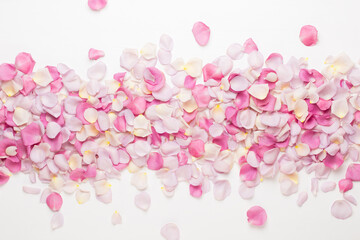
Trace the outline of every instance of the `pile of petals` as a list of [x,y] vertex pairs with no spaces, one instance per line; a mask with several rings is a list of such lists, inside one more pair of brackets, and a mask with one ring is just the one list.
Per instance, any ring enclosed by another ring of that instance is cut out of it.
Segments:
[[[172,197],[179,182],[187,182],[190,196],[198,198],[212,190],[215,199],[221,201],[227,198],[231,192],[231,184],[225,177],[236,164],[240,167],[239,177],[242,182],[239,189],[240,196],[245,199],[253,197],[255,187],[268,178],[278,178],[281,192],[286,196],[298,193],[298,172],[314,173],[310,190],[315,196],[319,189],[324,192],[332,191],[338,186],[344,198],[335,201],[330,212],[337,218],[345,219],[352,215],[352,207],[349,203],[356,205],[356,200],[348,191],[352,189],[354,181],[360,181],[359,146],[360,142],[360,70],[346,54],[327,57],[323,71],[308,68],[307,59],[291,57],[286,63],[280,54],[274,52],[265,58],[252,39],[230,45],[227,53],[207,63],[198,58],[184,59],[172,57],[173,41],[168,35],[162,35],[158,46],[149,42],[139,51],[135,49],[124,49],[120,58],[120,67],[125,70],[107,78],[107,66],[98,59],[105,55],[102,51],[93,49],[89,50],[89,57],[95,60],[84,79],[66,65],[40,67],[34,70],[35,62],[29,53],[20,53],[13,63],[0,64],[0,185],[6,184],[12,174],[20,172],[28,174],[32,183],[38,180],[49,185],[44,191],[32,186],[23,186],[24,193],[41,194],[41,202],[46,203],[52,211],[57,212],[52,219],[52,228],[62,226],[63,218],[58,211],[62,208],[62,194],[74,194],[78,203],[83,204],[91,198],[91,192],[82,187],[85,183],[93,186],[97,199],[105,203],[111,202],[112,198],[110,179],[117,178],[122,171],[126,170],[132,173],[131,182],[140,192],[134,199],[135,206],[145,211],[151,206],[150,195],[145,192],[147,185],[147,171],[154,171],[162,182],[164,195]],[[256,206],[248,211],[249,222],[255,225],[263,225],[267,217],[264,209]],[[336,183],[327,179],[332,172],[347,167],[346,175]],[[299,192],[297,204],[302,206],[308,198],[307,192]],[[115,212],[111,219],[114,225],[122,222],[119,212]],[[164,236],[169,231],[178,232],[177,228],[171,225],[161,231]],[[247,64],[237,62],[242,58],[247,58]]]

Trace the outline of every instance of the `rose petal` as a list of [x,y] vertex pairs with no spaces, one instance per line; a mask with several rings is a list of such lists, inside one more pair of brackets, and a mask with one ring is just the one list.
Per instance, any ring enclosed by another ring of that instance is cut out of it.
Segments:
[[262,207],[258,206],[253,206],[247,211],[247,215],[248,221],[251,225],[260,226],[264,225],[267,219],[267,215],[265,211]]
[[173,223],[168,223],[162,227],[160,232],[163,238],[167,240],[179,240],[180,238],[180,232],[178,226]]
[[192,32],[194,36],[196,41],[200,46],[204,46],[207,45],[208,42],[210,37],[210,28],[202,22],[196,22],[193,27],[192,30]]
[[144,211],[147,211],[149,208],[151,203],[151,199],[149,194],[145,192],[142,192],[136,195],[134,200],[135,206]]
[[59,211],[62,205],[63,201],[61,195],[55,192],[53,192],[46,198],[46,202],[48,206],[51,210],[55,212]]
[[333,204],[331,208],[331,214],[336,218],[341,219],[345,219],[349,218],[352,214],[352,209],[349,203],[344,200],[336,200]]
[[117,212],[119,211],[115,211],[112,216],[111,219],[111,221],[113,225],[117,225],[122,224],[122,219],[121,215]]
[[88,0],[88,5],[92,10],[97,11],[98,11],[102,9],[106,6],[107,2],[107,0]]
[[94,48],[90,48],[88,54],[88,58],[91,60],[96,60],[105,56],[105,55],[104,51],[95,49]]
[[318,40],[318,32],[316,28],[314,26],[310,25],[306,25],[301,28],[299,37],[302,43],[306,46],[312,46],[316,44]]
[[57,212],[55,212],[51,220],[51,226],[52,230],[54,230],[59,228],[63,226],[64,222],[64,218],[62,214],[63,213]]

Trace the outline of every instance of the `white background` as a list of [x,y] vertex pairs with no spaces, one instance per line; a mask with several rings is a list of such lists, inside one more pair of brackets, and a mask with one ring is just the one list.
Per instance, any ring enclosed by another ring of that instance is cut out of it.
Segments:
[[[86,69],[92,64],[87,57],[88,49],[92,47],[104,50],[107,56],[102,60],[108,65],[109,78],[113,73],[120,71],[119,57],[125,47],[140,48],[147,42],[157,43],[161,34],[166,33],[173,37],[175,44],[174,56],[186,59],[195,56],[209,61],[225,53],[227,46],[234,42],[241,42],[252,36],[265,57],[272,52],[281,52],[286,59],[293,55],[297,57],[309,57],[309,64],[317,68],[322,66],[325,57],[344,51],[357,62],[360,48],[359,9],[359,0],[338,1],[332,0],[323,1],[305,0],[300,1],[282,0],[236,0],[206,1],[192,0],[173,1],[167,0],[109,0],[107,7],[102,12],[94,12],[89,9],[85,0],[0,0],[0,62],[12,62],[19,51],[31,52],[39,67],[56,64],[62,62],[75,69],[80,76],[86,77]],[[168,199],[161,193],[159,180],[150,174],[150,185],[148,191],[152,198],[152,204],[147,214],[135,208],[133,202],[137,190],[130,185],[129,175],[125,172],[120,181],[112,181],[113,203],[108,205],[100,203],[92,196],[91,202],[79,206],[73,196],[65,196],[62,211],[66,220],[64,227],[55,231],[50,230],[51,213],[47,206],[39,203],[39,196],[25,195],[21,186],[29,184],[28,177],[21,174],[11,178],[8,184],[0,188],[0,239],[152,239],[161,239],[160,228],[168,222],[174,222],[180,227],[181,239],[224,239],[228,240],[237,239],[334,239],[360,239],[360,216],[358,207],[353,207],[353,216],[345,221],[334,219],[329,212],[332,201],[343,198],[338,191],[325,194],[320,192],[316,198],[309,192],[309,199],[302,208],[296,206],[296,196],[283,197],[275,180],[266,180],[257,188],[254,199],[247,201],[241,199],[237,192],[239,184],[238,167],[234,166],[231,176],[222,176],[231,180],[233,193],[223,202],[215,201],[211,192],[199,200],[189,196],[187,184],[180,184],[173,199]],[[254,204],[263,206],[268,212],[268,222],[263,228],[250,227],[246,220],[246,210]],[[199,47],[193,38],[191,31],[193,23],[200,20],[211,27],[211,39],[207,47]],[[304,47],[298,39],[299,29],[306,24],[315,25],[319,31],[319,44],[314,47]],[[116,209],[123,217],[123,225],[113,227],[109,219]],[[299,190],[310,190],[310,176],[301,176]],[[360,194],[360,187],[356,183],[352,194],[357,198]],[[346,168],[342,167],[333,179],[339,179]]]

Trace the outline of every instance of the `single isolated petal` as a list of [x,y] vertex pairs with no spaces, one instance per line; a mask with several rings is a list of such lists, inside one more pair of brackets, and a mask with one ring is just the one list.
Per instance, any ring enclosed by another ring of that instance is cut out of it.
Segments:
[[135,206],[144,211],[147,211],[149,208],[151,203],[151,199],[149,194],[145,192],[142,192],[136,195],[134,200]]
[[345,219],[349,218],[352,214],[352,210],[351,206],[347,201],[343,200],[336,200],[333,204],[331,208],[331,214],[336,218],[341,219]]
[[208,42],[210,37],[210,28],[202,22],[201,23],[200,21],[195,23],[192,29],[192,32],[194,36],[196,41],[200,46],[204,46],[207,45]]
[[107,2],[107,0],[88,0],[88,5],[92,10],[97,11],[98,11],[102,9],[106,6]]
[[297,201],[297,205],[300,207],[307,201],[308,197],[308,196],[307,192],[302,192],[300,193],[299,193]]
[[59,211],[62,205],[63,201],[61,195],[55,192],[54,192],[47,196],[46,202],[48,206],[51,210],[55,212]]
[[219,180],[214,183],[214,188],[213,192],[214,194],[214,198],[218,201],[222,201],[230,195],[231,191],[231,186],[228,180]]
[[173,223],[168,223],[162,227],[160,232],[163,238],[167,240],[179,240],[180,238],[180,232],[178,226]]
[[265,211],[262,207],[258,206],[253,206],[247,211],[247,215],[248,221],[251,225],[260,226],[264,225],[267,219],[267,215]]
[[58,229],[59,228],[63,226],[64,222],[64,218],[62,213],[58,212],[55,212],[51,220],[51,226],[52,230]]
[[96,60],[105,56],[105,55],[104,51],[95,49],[94,48],[90,48],[88,54],[88,58],[91,60]]
[[314,26],[310,25],[306,25],[301,28],[299,37],[302,43],[306,46],[312,46],[316,44],[318,40],[318,32],[316,28]]
[[111,219],[111,221],[113,225],[117,225],[122,224],[122,219],[121,215],[117,212],[119,211],[115,211],[112,216]]

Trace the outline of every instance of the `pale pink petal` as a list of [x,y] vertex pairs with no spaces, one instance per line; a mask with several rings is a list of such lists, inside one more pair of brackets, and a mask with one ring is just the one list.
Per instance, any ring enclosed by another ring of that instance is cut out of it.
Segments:
[[23,52],[20,52],[16,57],[15,62],[15,66],[17,69],[25,74],[28,74],[32,72],[35,65],[35,61],[32,58],[31,54]]
[[244,77],[240,75],[230,75],[229,78],[230,86],[232,90],[237,91],[242,91],[246,90],[249,86],[250,84],[248,80]]
[[298,190],[298,184],[294,183],[291,179],[287,179],[287,178],[280,182],[280,188],[283,195],[288,196],[289,196],[297,192]]
[[263,161],[267,164],[272,164],[276,161],[280,151],[278,148],[275,148],[271,149],[265,152],[263,156]]
[[145,192],[142,192],[136,195],[134,200],[135,206],[144,211],[147,211],[149,208],[151,203],[151,199],[149,194]]
[[343,195],[344,199],[351,203],[352,204],[356,206],[357,206],[357,201],[355,197],[354,196],[347,193],[344,193]]
[[336,187],[336,183],[332,181],[325,181],[327,182],[323,182],[321,185],[321,190],[326,193],[326,192],[333,191]]
[[41,190],[40,188],[33,187],[27,186],[23,186],[23,190],[25,193],[37,195],[38,194],[40,194]]
[[178,226],[173,223],[168,223],[162,227],[160,232],[163,238],[167,240],[179,240],[180,238],[180,232]]
[[249,188],[246,184],[242,183],[239,188],[239,192],[238,190],[240,196],[242,197],[240,198],[246,199],[250,199],[254,196],[255,190],[255,188],[250,187]]
[[311,191],[314,196],[317,196],[319,185],[319,180],[316,178],[312,178],[311,181]]
[[105,56],[105,55],[104,51],[95,49],[94,48],[90,48],[88,54],[89,59],[92,60],[96,60]]
[[243,54],[243,48],[241,44],[235,43],[231,45],[230,45],[227,50],[227,54],[230,58],[234,60],[238,60],[242,58]]
[[122,219],[121,215],[117,212],[119,211],[115,211],[112,216],[111,219],[111,221],[113,225],[117,225],[122,224]]
[[207,45],[208,42],[210,37],[210,28],[202,22],[196,22],[193,27],[192,30],[192,32],[194,36],[196,41],[200,46],[204,46]]
[[352,214],[352,209],[350,204],[344,200],[336,200],[333,204],[331,208],[331,214],[335,217],[339,219],[345,219],[349,218]]
[[49,122],[46,127],[46,134],[50,139],[54,139],[60,132],[61,131],[61,127],[58,123],[54,122]]
[[267,215],[265,211],[262,207],[258,206],[253,206],[247,211],[247,215],[248,221],[251,225],[260,226],[264,225],[266,223],[267,219]]
[[160,48],[165,50],[166,51],[172,51],[173,47],[174,44],[172,39],[169,35],[165,34],[163,34],[160,38],[159,46]]
[[228,180],[219,180],[214,183],[214,198],[218,201],[222,201],[230,195],[231,191],[231,186]]
[[52,230],[58,229],[59,228],[63,226],[64,222],[64,218],[62,213],[58,212],[55,212],[51,220],[51,226]]
[[265,63],[267,66],[268,67],[272,69],[276,69],[281,65],[283,64],[283,58],[281,54],[276,53],[272,53],[272,55],[271,53],[267,59],[266,59]]
[[316,28],[314,26],[310,25],[306,25],[301,28],[299,37],[302,43],[306,46],[312,46],[316,44],[318,40],[318,32]]
[[63,201],[61,195],[55,192],[54,192],[47,196],[46,201],[47,204],[50,209],[55,212],[59,211],[62,205]]
[[92,10],[97,11],[98,11],[102,9],[106,6],[107,2],[107,0],[88,0],[88,5]]
[[308,197],[308,196],[307,192],[302,192],[300,193],[299,193],[297,201],[297,205],[300,207],[307,201]]
[[105,64],[102,62],[100,61],[98,62],[88,69],[87,74],[88,78],[91,80],[97,80],[97,81],[101,80],[105,77],[107,68]]

